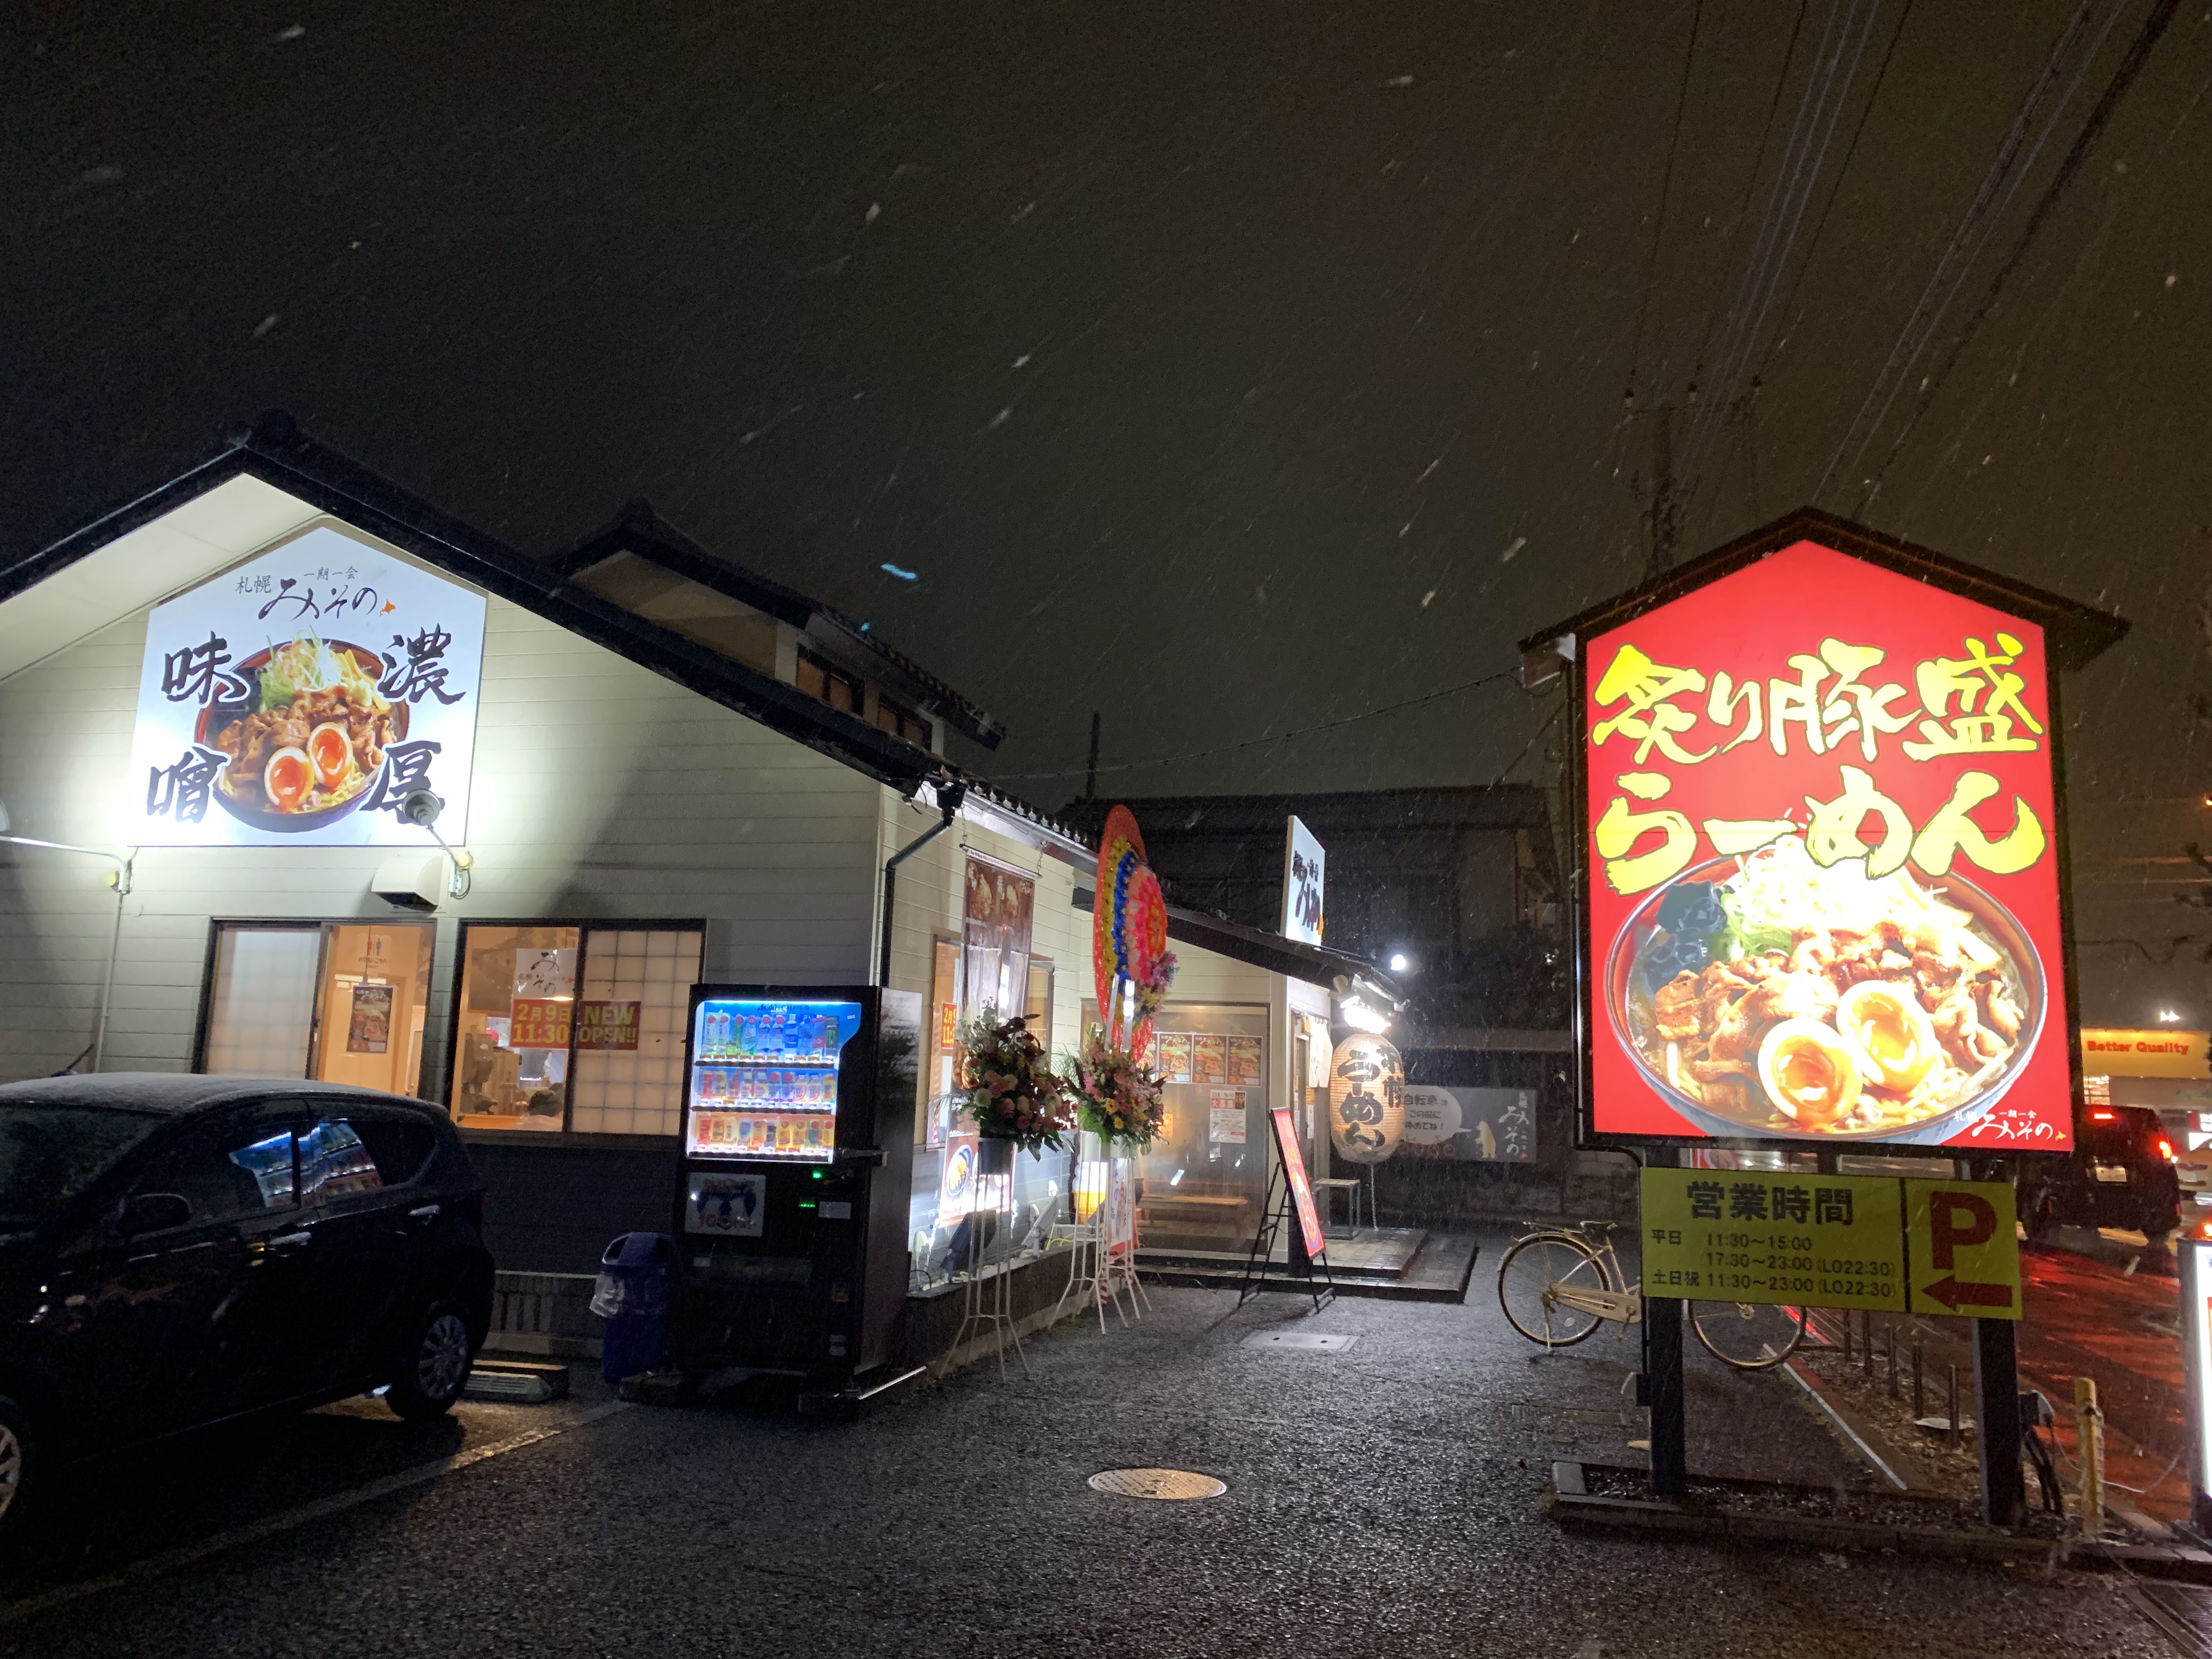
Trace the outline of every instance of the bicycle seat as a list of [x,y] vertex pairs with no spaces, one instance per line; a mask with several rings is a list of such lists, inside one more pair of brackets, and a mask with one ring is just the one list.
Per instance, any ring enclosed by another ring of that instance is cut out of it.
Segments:
[[1622,1224],[1610,1220],[1585,1219],[1575,1224],[1577,1230],[1586,1233],[1601,1236],[1610,1233]]

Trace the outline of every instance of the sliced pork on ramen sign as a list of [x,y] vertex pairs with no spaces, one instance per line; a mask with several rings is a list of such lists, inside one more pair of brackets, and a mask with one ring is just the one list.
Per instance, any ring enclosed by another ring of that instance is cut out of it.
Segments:
[[2073,1139],[2069,978],[2062,911],[2052,630],[2071,659],[2118,635],[2112,620],[1813,514],[1806,534],[1765,532],[1570,628],[1580,714],[1589,1130],[1598,1135],[2065,1151]]
[[149,612],[131,763],[121,806],[127,845],[429,845],[424,831],[399,815],[406,795],[426,787],[445,802],[438,829],[449,843],[465,841],[486,606],[483,595],[331,526],[321,526],[159,605]]

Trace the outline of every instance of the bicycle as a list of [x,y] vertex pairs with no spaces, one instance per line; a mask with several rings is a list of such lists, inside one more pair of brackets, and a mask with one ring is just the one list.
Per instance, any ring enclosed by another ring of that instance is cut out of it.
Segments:
[[[1643,1298],[1640,1285],[1628,1285],[1613,1243],[1613,1222],[1583,1221],[1571,1227],[1535,1225],[1509,1245],[1498,1267],[1498,1301],[1516,1332],[1550,1350],[1585,1341],[1605,1322],[1628,1327],[1642,1322]],[[1688,1304],[1690,1323],[1699,1341],[1717,1358],[1736,1370],[1759,1370],[1779,1365],[1798,1349],[1806,1334],[1806,1309],[1778,1305],[1692,1301]]]

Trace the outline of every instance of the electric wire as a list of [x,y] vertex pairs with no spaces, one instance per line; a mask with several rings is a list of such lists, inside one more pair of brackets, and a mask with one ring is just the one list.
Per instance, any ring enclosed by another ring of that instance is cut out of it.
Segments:
[[2107,125],[2113,112],[2172,20],[2179,0],[2157,0],[2148,19],[2057,170],[2039,199],[2012,250],[1990,278],[1976,308],[1952,341],[1939,363],[1923,380],[1911,410],[1869,481],[1866,496],[1869,501],[1923,414],[1936,398],[1966,345],[1994,308],[2004,285],[2018,268],[2033,240]]
[[[2048,63],[2030,86],[1990,164],[1886,359],[1814,490],[1816,500],[1850,453],[1854,469],[1931,337],[1987,235],[1983,224],[2008,205],[2024,167],[2015,167],[2041,106],[2059,78],[2094,9],[2094,0],[2083,0],[2055,44]],[[2028,154],[2029,165],[2039,153],[2057,118],[2054,110]]]
[[[1905,0],[1899,16],[1834,179],[1790,289],[1778,310],[1784,318],[1790,315],[1816,252],[1826,225],[1881,89],[1916,0]],[[1758,373],[1763,371],[1787,333],[1781,333],[1759,356]]]
[[1630,356],[1630,388],[1632,394],[1663,235],[1672,178],[1684,119],[1705,0],[1696,0],[1689,40],[1684,59],[1673,127],[1662,174],[1659,202]]
[[[1851,9],[1844,17],[1806,128],[1807,137],[1784,191],[1778,173],[1772,208],[1778,228],[1771,256],[1760,273],[1757,302],[1744,316],[1721,371],[1719,394],[1709,407],[1725,412],[1740,395],[1776,293],[1794,251],[1797,235],[1880,10],[1880,0],[1874,0],[1856,33],[1856,47],[1850,46],[1858,15],[1857,0],[1851,0]],[[1717,424],[1710,420],[1692,425],[1684,471],[1694,482]],[[1850,53],[1849,70],[1842,70],[1846,50]],[[1786,216],[1786,229],[1778,228]]]

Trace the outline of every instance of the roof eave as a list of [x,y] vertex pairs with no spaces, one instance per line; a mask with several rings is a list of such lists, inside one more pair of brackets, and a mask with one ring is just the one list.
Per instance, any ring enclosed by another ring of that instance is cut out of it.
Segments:
[[1533,633],[1519,642],[1523,686],[1534,687],[1555,676],[1577,653],[1582,641],[1682,596],[1705,583],[1801,541],[1809,540],[2017,616],[2043,628],[2053,665],[2064,671],[2081,667],[2124,636],[2132,624],[2123,617],[1966,563],[1814,507],[1802,507],[1764,526],[1625,592]]

